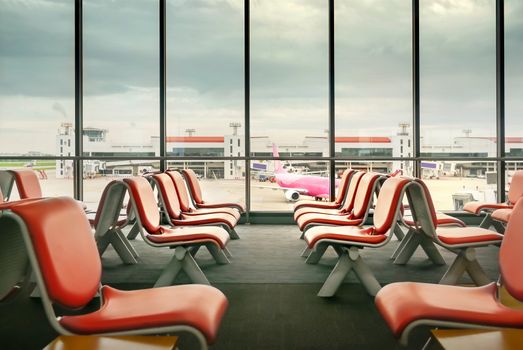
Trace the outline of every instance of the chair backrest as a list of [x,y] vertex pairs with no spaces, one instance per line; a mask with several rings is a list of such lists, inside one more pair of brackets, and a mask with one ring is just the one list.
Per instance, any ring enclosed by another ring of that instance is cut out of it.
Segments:
[[423,232],[434,239],[439,240],[436,234],[437,220],[437,215],[431,196],[429,189],[421,179],[415,178],[408,187],[406,193],[413,219],[417,228],[421,228]]
[[523,301],[523,270],[521,267],[523,264],[523,256],[521,253],[523,249],[523,199],[518,199],[511,215],[505,231],[499,254],[499,262],[502,281],[509,293],[518,300]]
[[388,232],[396,220],[402,201],[406,187],[411,183],[411,179],[400,177],[389,177],[382,185],[378,197],[373,218],[374,232],[377,234],[384,234]]
[[510,186],[508,193],[508,202],[512,204],[515,204],[523,195],[523,170],[520,170],[515,172],[512,178]]
[[[23,286],[27,283],[30,271],[29,266],[29,259],[22,234],[16,228],[16,222],[9,219],[5,220],[3,216],[0,216],[0,303],[7,302],[16,296]],[[8,208],[17,202],[7,202],[0,205],[0,211]]]
[[35,198],[42,198],[42,192],[40,183],[36,174],[33,169],[19,169],[17,170],[10,170],[14,177],[19,193],[20,199]]
[[187,191],[183,177],[179,172],[175,171],[166,171],[165,173],[170,176],[174,184],[182,212],[190,212],[191,210],[189,193]]
[[161,229],[160,220],[161,219],[158,206],[153,189],[147,179],[143,177],[132,177],[123,179],[123,180],[128,186],[130,197],[135,209],[135,212],[139,219],[143,228],[150,234],[159,234]]
[[427,206],[428,206],[428,215],[429,213],[435,230],[436,227],[437,229],[437,212],[434,205],[429,188],[426,184],[422,179],[417,178],[413,180],[422,188],[422,189],[424,193]]
[[196,204],[202,204],[204,203],[203,199],[202,192],[199,182],[199,181],[195,173],[192,169],[183,169],[182,172],[186,180],[193,199]]
[[[66,308],[75,309],[84,307],[95,295],[100,285],[101,273],[102,269],[97,247],[92,235],[90,225],[82,207],[74,199],[66,197],[58,197],[56,198],[46,198],[38,200],[22,201],[10,207],[11,212],[5,213],[4,218],[13,220],[13,227],[17,227],[32,242],[28,250],[29,256],[34,256],[36,265],[32,267],[40,271],[46,292],[52,302]],[[4,230],[3,224],[0,229]]]
[[14,176],[12,172],[8,170],[0,170],[0,191],[2,192],[3,196],[3,201],[7,201],[9,199],[12,189],[14,182]]
[[341,204],[345,199],[347,194],[347,190],[352,177],[355,173],[356,171],[352,169],[347,169],[343,172],[338,188],[338,192],[334,202],[337,204]]
[[352,218],[364,218],[367,214],[369,209],[372,202],[373,196],[377,188],[378,181],[383,178],[382,174],[371,172],[364,174],[361,179],[356,192],[352,214]]
[[170,176],[164,173],[155,174],[151,177],[156,184],[159,191],[164,209],[167,211],[167,214],[170,219],[178,219],[181,215],[181,210],[175,186]]
[[358,189],[361,179],[365,173],[366,172],[361,171],[357,171],[352,177],[350,183],[349,183],[344,203],[341,210],[348,213],[352,211],[354,204],[356,193]]
[[126,185],[120,180],[113,180],[104,188],[93,223],[93,227],[95,228],[95,237],[98,238],[108,232],[110,228],[114,226],[119,219],[120,213],[124,200],[127,189]]

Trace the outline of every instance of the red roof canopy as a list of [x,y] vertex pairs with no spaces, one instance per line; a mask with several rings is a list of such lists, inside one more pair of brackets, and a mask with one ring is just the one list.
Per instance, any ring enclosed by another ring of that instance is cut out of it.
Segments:
[[218,136],[172,136],[166,138],[166,142],[192,143],[223,143],[224,141],[224,137]]
[[334,142],[341,143],[390,143],[391,139],[388,137],[336,137]]

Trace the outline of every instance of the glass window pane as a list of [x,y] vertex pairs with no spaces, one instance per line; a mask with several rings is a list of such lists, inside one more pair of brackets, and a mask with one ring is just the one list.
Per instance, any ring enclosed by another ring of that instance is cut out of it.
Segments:
[[90,159],[83,162],[83,200],[89,210],[96,211],[104,189],[110,182],[116,179],[122,179],[126,177],[139,176],[146,172],[159,171],[160,166],[159,161],[149,160],[124,160],[113,161]]
[[[380,0],[371,2],[356,0],[340,0],[335,2],[335,17],[336,117],[336,139],[337,145],[336,154],[344,156],[359,157],[373,156],[392,157],[412,156],[412,152],[405,139],[405,147],[400,147],[400,143],[394,140],[399,136],[411,140],[412,101],[411,44],[411,2],[402,0]],[[378,146],[373,144],[381,140],[391,142],[387,145]]]
[[523,20],[523,2],[514,0],[505,0],[505,122],[506,120],[505,141],[506,155],[509,157],[523,157],[523,101],[522,97],[523,91]]
[[497,171],[495,162],[438,161],[433,161],[427,160],[421,162],[422,177],[429,188],[436,210],[462,210],[465,203],[472,201],[478,201],[497,202]]
[[72,126],[74,118],[74,1],[60,1],[42,0],[40,1],[2,1],[0,13],[0,153],[12,155],[63,155],[57,142],[57,130],[63,125]]
[[284,143],[298,145],[302,144],[305,137],[326,137],[325,131],[328,127],[328,2],[315,0],[291,0],[283,2],[275,0],[264,0],[260,1],[251,1],[251,34],[251,136],[255,138],[265,136],[272,142],[279,144]]
[[486,152],[483,147],[483,141],[495,142],[496,75],[495,0],[468,1],[425,0],[420,2],[420,45],[421,151],[422,155],[444,156],[454,156],[458,154],[467,156]]
[[[0,160],[0,170],[23,169],[30,169],[34,170],[36,176],[38,177],[43,197],[69,196],[73,196],[73,160],[26,160]],[[20,198],[15,183],[9,196],[9,200],[17,200]],[[3,194],[7,196],[4,192]]]
[[[168,0],[167,5],[167,47],[168,57],[167,82],[168,86],[167,97],[167,151],[168,155],[193,156],[228,156],[235,157],[244,155],[244,71],[243,67],[244,51],[243,20],[244,16],[243,1],[190,1]],[[220,151],[207,149],[204,140],[200,148],[198,138],[221,138]],[[229,148],[230,139],[234,139],[234,149]]]
[[95,0],[85,0],[83,4],[84,72],[84,138],[84,153],[93,156],[127,155],[152,156],[159,154],[159,39],[158,0],[117,0],[113,1]]
[[199,160],[197,161],[167,161],[168,168],[182,170],[180,169],[190,168],[197,174],[202,190],[202,195],[205,202],[210,203],[221,203],[226,202],[237,203],[245,205],[245,161],[241,160]]
[[523,171],[523,162],[519,161],[520,162],[507,162],[506,165],[505,172],[506,170],[505,177],[505,198],[508,199],[508,191],[509,191],[513,176],[516,171]]
[[337,174],[342,172],[348,168],[362,171],[383,173],[384,174],[398,173],[407,176],[413,176],[413,161],[371,161],[373,162],[365,161],[336,161],[336,170]]

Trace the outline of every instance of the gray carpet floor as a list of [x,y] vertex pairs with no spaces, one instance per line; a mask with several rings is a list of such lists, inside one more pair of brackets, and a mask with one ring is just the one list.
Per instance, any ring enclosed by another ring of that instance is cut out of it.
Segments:
[[[321,283],[325,280],[336,263],[337,257],[333,249],[329,249],[318,265],[308,265],[300,255],[305,245],[304,241],[299,239],[300,233],[295,225],[242,225],[236,228],[241,239],[230,241],[228,248],[233,256],[229,265],[217,265],[206,250],[202,247],[196,256],[196,260],[211,283],[233,283],[237,284],[266,283],[288,284]],[[439,266],[433,265],[420,248],[406,266],[393,265],[389,258],[399,242],[393,239],[384,247],[377,249],[367,248],[362,251],[362,256],[374,272],[379,282],[383,284],[399,281],[412,281],[437,283],[455,257],[455,254],[442,248],[440,250],[448,265]],[[138,264],[125,266],[110,247],[102,257],[104,270],[103,275],[103,283],[154,283],[174,253],[172,249],[151,247],[138,238],[132,243],[140,255]],[[498,279],[497,257],[499,248],[495,247],[477,249],[478,260],[492,280]],[[345,282],[358,282],[354,274],[349,274]],[[188,282],[187,278],[181,274],[176,282],[184,283]],[[462,283],[469,283],[468,275]]]

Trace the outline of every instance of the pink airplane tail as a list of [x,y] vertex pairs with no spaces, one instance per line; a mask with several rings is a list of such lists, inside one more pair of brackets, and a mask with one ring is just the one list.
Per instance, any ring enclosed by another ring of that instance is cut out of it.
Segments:
[[[275,167],[274,172],[277,174],[286,173],[286,171],[283,167],[280,160],[276,160],[274,161]],[[273,143],[272,146],[273,152],[273,156],[275,157],[279,157],[279,154],[278,149],[275,143]]]

